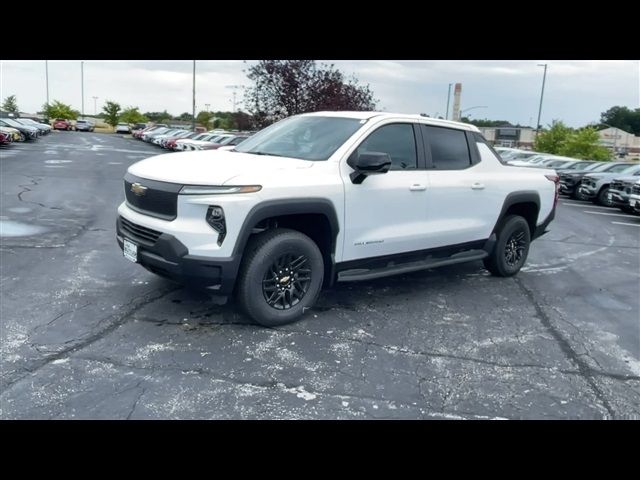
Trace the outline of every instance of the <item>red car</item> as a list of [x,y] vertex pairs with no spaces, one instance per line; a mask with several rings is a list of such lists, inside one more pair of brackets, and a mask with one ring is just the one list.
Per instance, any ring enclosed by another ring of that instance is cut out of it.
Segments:
[[0,144],[4,145],[12,142],[12,138],[10,134],[9,133],[1,132],[0,133]]
[[54,123],[53,124],[53,129],[60,130],[71,130],[72,126],[71,122],[65,119],[55,119]]

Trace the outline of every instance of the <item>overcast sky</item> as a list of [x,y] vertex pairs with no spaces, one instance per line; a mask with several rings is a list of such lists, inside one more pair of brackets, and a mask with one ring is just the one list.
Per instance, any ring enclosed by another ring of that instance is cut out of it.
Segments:
[[[379,109],[392,112],[421,113],[444,116],[449,83],[462,82],[461,106],[463,110],[474,106],[487,106],[467,112],[474,118],[502,119],[521,124],[535,124],[538,111],[543,69],[536,64],[549,63],[541,121],[545,125],[553,119],[560,119],[575,127],[599,120],[600,113],[615,105],[622,105],[637,109],[640,105],[640,61],[447,61],[331,61],[347,75],[355,74],[362,83],[369,83],[379,103]],[[94,113],[94,96],[98,97],[97,102],[98,112],[105,100],[115,100],[123,106],[138,106],[142,112],[166,110],[174,115],[191,111],[192,61],[84,61],[85,114]],[[196,76],[196,108],[203,111],[208,103],[211,110],[231,110],[233,89],[227,87],[233,85],[248,85],[243,61],[198,61]],[[0,97],[16,94],[20,110],[33,113],[39,110],[46,100],[45,61],[1,61],[0,66]],[[49,61],[49,100],[59,100],[81,110],[80,61]],[[240,109],[242,94],[240,90],[237,97]]]

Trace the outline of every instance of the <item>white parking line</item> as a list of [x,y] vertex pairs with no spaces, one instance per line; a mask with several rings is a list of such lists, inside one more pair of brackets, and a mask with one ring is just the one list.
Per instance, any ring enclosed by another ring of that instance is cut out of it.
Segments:
[[606,209],[608,210],[612,207],[607,207],[591,205],[579,204],[570,204],[564,203],[564,205],[576,207],[591,208],[595,208]]
[[626,225],[638,227],[640,227],[640,223],[635,224],[631,223],[620,222],[612,221],[611,223],[615,224]]
[[588,211],[584,211],[584,213],[594,214],[612,216],[618,216],[630,218],[637,218],[636,216],[632,215],[622,214],[614,213],[594,212]]

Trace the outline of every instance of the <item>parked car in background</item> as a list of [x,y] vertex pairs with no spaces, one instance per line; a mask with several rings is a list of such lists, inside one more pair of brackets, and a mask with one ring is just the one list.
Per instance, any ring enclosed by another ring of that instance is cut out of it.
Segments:
[[564,172],[568,173],[572,172],[576,172],[584,170],[590,167],[595,169],[595,164],[599,164],[599,162],[591,161],[580,161],[572,164],[568,166],[558,167],[554,169],[559,173]]
[[28,126],[31,126],[38,129],[41,135],[49,134],[52,129],[51,126],[43,123],[34,121],[33,119],[20,117],[14,120],[18,121],[18,122]]
[[39,133],[38,129],[31,126],[25,125],[16,121],[12,119],[6,118],[0,118],[0,126],[4,126],[9,127],[16,129],[20,132],[21,136],[20,141],[30,140],[34,140],[38,138]]
[[16,129],[11,127],[5,126],[0,126],[0,131],[1,131],[8,134],[12,137],[12,141],[24,141],[23,137],[19,130]]
[[218,149],[222,147],[229,146],[233,147],[241,143],[249,137],[248,135],[233,135],[223,139],[216,143],[211,143],[211,145],[203,145],[198,149],[205,150],[214,150]]
[[132,132],[138,131],[147,128],[147,124],[145,123],[137,123],[135,124],[134,124],[132,128],[131,127]]
[[615,166],[621,164],[618,162],[597,162],[592,165],[580,171],[570,171],[559,173],[560,181],[560,193],[564,194],[577,199],[585,200],[585,198],[581,197],[579,191],[579,187],[583,177],[590,173],[603,172],[615,167]]
[[12,143],[13,139],[11,134],[12,133],[3,131],[0,128],[0,145],[7,145],[11,143]]
[[70,121],[66,119],[62,119],[58,118],[54,120],[53,125],[53,129],[58,130],[72,130],[72,125]]
[[76,121],[76,125],[75,127],[76,131],[86,131],[93,132],[95,128],[94,124],[86,120],[78,120]]
[[630,209],[633,209],[634,213],[640,214],[640,180],[633,185],[633,186],[629,195],[629,203]]
[[609,195],[609,187],[612,180],[619,176],[640,176],[640,165],[636,164],[620,164],[615,167],[605,172],[597,173],[589,173],[583,177],[579,191],[581,199],[587,199],[604,206],[614,206]]
[[627,213],[631,213],[634,211],[630,206],[629,197],[634,186],[639,180],[637,175],[617,177],[611,181],[608,194],[611,205]]
[[115,129],[115,133],[130,133],[131,131],[129,124],[125,123],[118,123]]

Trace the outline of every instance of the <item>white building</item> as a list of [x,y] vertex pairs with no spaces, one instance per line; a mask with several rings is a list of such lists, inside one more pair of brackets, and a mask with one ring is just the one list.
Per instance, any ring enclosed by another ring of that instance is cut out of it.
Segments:
[[621,153],[635,154],[640,153],[640,137],[617,128],[610,127],[598,132],[600,138],[599,143],[603,146],[616,151],[616,152]]
[[535,130],[528,127],[516,127],[509,125],[503,125],[505,126],[493,127],[478,127],[486,139],[488,141],[495,146],[499,146],[515,148],[532,149],[535,138]]

